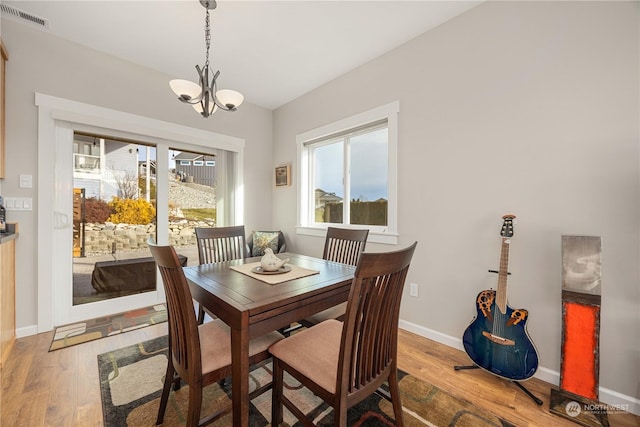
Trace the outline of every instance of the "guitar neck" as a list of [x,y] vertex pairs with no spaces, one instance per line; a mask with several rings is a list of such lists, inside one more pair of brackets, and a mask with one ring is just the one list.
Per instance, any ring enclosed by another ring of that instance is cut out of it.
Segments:
[[508,265],[509,258],[510,238],[502,238],[500,261],[500,265],[498,277],[498,286],[496,298],[496,304],[502,314],[506,313],[507,305],[507,287]]

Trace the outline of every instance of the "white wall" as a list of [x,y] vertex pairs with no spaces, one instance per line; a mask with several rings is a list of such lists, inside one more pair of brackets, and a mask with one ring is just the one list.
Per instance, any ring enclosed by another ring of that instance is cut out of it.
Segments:
[[[542,369],[556,374],[560,367],[561,316],[561,235],[594,235],[603,237],[601,353],[600,386],[638,399],[640,395],[640,278],[638,266],[640,221],[639,114],[639,2],[488,2],[274,111],[275,163],[293,165],[294,186],[273,190],[273,227],[283,229],[289,237],[288,247],[307,254],[321,255],[322,238],[295,235],[297,174],[295,135],[300,133],[399,99],[399,248],[419,241],[408,281],[419,284],[420,297],[404,296],[401,318],[417,327],[459,339],[475,314],[474,302],[477,292],[497,285],[497,276],[486,271],[499,265],[501,215],[513,212],[517,217],[510,258],[509,305],[530,310],[528,329],[536,345]],[[394,247],[371,244],[368,251],[390,250]]]
[[[37,206],[38,178],[37,149],[37,110],[33,98],[37,92],[201,129],[245,139],[245,161],[248,166],[244,170],[245,194],[252,194],[245,202],[245,224],[248,230],[255,228],[271,228],[270,198],[272,185],[272,112],[251,104],[250,98],[234,113],[220,112],[205,120],[190,107],[180,103],[167,85],[171,77],[109,56],[67,41],[53,37],[47,33],[13,21],[2,19],[2,38],[9,54],[6,73],[6,178],[1,182],[0,195],[12,197],[32,197],[34,202],[34,210],[30,212],[8,211],[8,221],[19,221],[20,235],[17,244],[17,329],[28,328],[37,324],[37,286],[36,279],[38,248],[37,214],[39,209],[51,209],[46,206]],[[34,189],[19,189],[19,174],[33,174]]]

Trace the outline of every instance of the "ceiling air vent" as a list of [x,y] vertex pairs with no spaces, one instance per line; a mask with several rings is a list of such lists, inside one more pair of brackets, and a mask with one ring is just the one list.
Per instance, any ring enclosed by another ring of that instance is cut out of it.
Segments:
[[49,27],[49,20],[42,18],[9,5],[0,2],[0,12],[2,13],[2,17],[12,18],[13,19],[20,22],[27,22],[31,24],[35,25],[41,28],[48,29]]

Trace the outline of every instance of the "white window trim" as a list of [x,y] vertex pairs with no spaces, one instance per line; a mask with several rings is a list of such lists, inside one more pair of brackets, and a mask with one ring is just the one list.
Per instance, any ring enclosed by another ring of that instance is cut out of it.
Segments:
[[[384,105],[300,134],[296,136],[298,166],[297,170],[299,187],[297,206],[298,212],[298,224],[296,230],[296,234],[325,237],[326,228],[332,224],[310,224],[309,219],[309,161],[308,150],[304,147],[304,143],[361,126],[366,124],[385,119],[387,120],[388,130],[388,224],[384,230],[371,230],[368,240],[375,243],[392,244],[397,244],[398,239],[397,222],[397,206],[398,198],[397,183],[398,159],[397,155],[399,100]],[[351,228],[363,228],[345,224],[340,227]]]

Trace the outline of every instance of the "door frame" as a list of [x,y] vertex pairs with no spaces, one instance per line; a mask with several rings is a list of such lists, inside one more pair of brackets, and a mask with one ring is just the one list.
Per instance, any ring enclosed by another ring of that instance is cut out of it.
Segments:
[[[71,225],[72,193],[73,181],[71,163],[73,131],[98,132],[106,135],[153,143],[157,148],[157,165],[168,165],[168,148],[191,150],[216,148],[233,152],[237,154],[237,165],[234,176],[234,223],[241,223],[243,216],[243,185],[244,139],[216,133],[39,93],[35,94],[35,103],[38,108],[38,205],[37,222],[38,226],[37,243],[38,333],[52,330],[54,326],[120,312],[165,301],[163,287],[158,287],[156,291],[94,303],[73,306],[72,289],[72,234],[68,232]],[[165,245],[168,240],[168,192],[159,192],[157,196],[157,218],[158,242]],[[158,188],[168,188],[168,174],[158,173]]]

